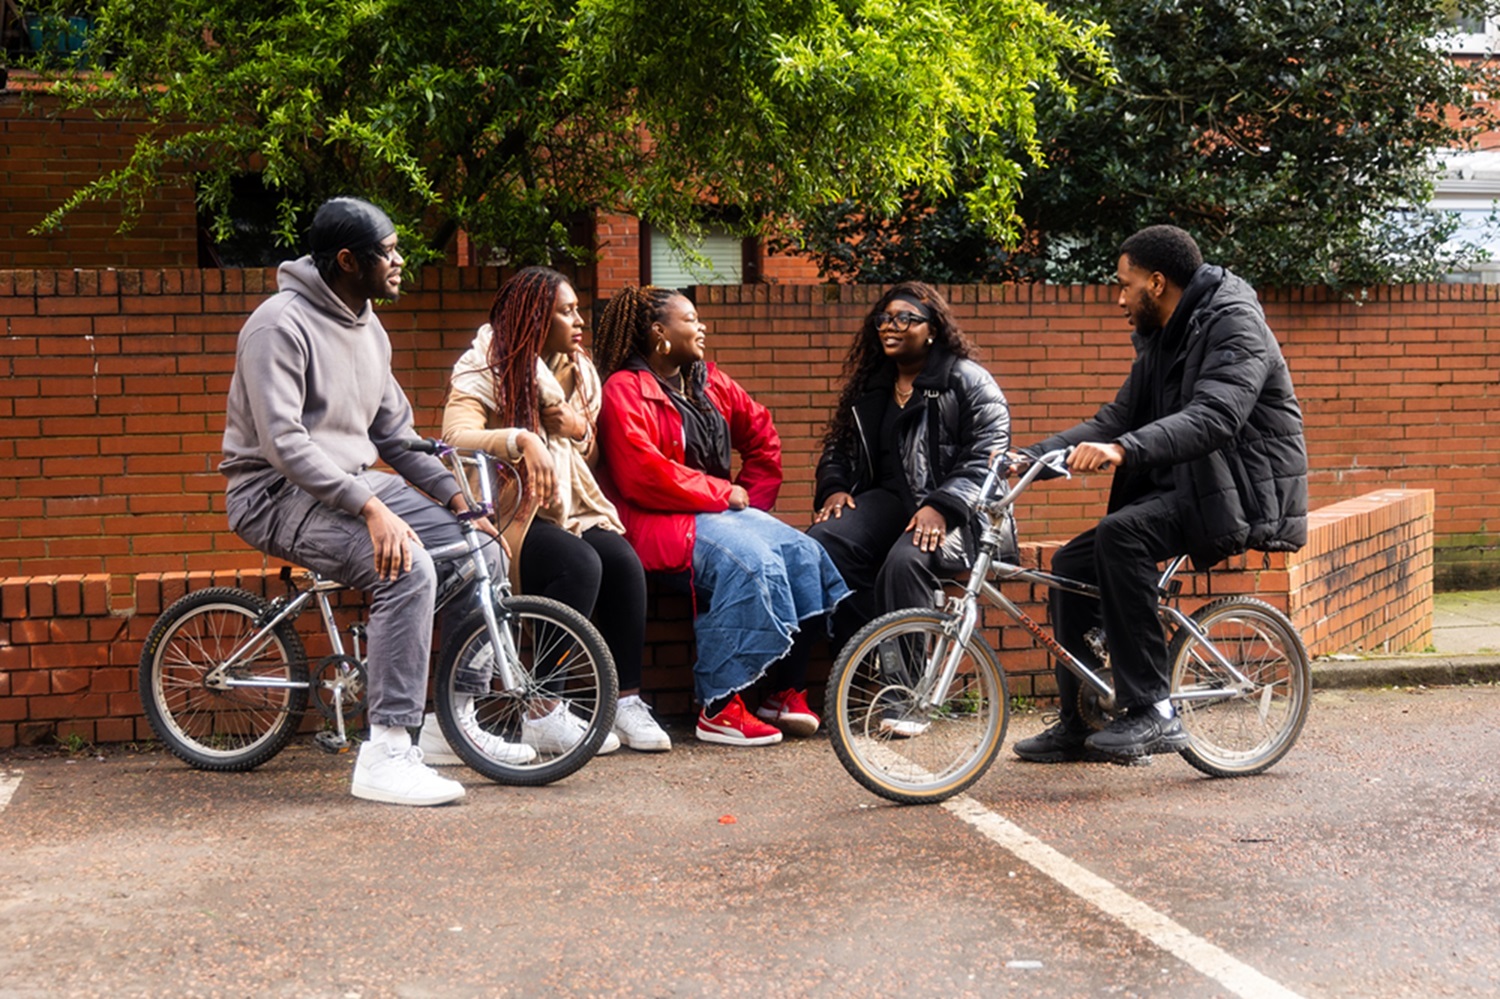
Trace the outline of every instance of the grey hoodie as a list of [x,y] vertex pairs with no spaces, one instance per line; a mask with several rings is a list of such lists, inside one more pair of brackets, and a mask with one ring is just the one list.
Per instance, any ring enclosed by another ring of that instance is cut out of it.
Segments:
[[420,490],[445,503],[459,490],[445,466],[432,456],[405,451],[401,443],[415,438],[412,408],[390,370],[390,339],[368,301],[356,316],[323,281],[309,256],[279,266],[278,291],[250,316],[239,334],[235,369],[229,392],[221,471],[228,479],[228,494],[271,487],[281,479],[292,483],[327,506],[357,515],[374,493],[357,475],[381,459]]

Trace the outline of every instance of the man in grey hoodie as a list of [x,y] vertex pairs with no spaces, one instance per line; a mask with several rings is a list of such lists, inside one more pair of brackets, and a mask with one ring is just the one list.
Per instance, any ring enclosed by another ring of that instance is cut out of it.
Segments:
[[[277,292],[251,315],[239,334],[235,369],[229,392],[221,471],[228,479],[226,506],[231,529],[255,548],[371,593],[367,663],[369,739],[358,752],[352,786],[355,797],[406,805],[437,805],[463,798],[463,785],[441,777],[424,764],[407,728],[422,724],[438,573],[427,551],[462,538],[454,514],[467,508],[454,477],[436,457],[404,449],[415,437],[411,405],[390,370],[391,344],[370,300],[399,298],[402,264],[394,226],[382,210],[358,198],[334,198],[318,209],[310,233],[311,254],[280,266]],[[496,756],[531,756],[527,747],[504,744],[490,747]],[[499,544],[495,544],[493,569],[503,576]],[[399,475],[371,470],[381,459]]]

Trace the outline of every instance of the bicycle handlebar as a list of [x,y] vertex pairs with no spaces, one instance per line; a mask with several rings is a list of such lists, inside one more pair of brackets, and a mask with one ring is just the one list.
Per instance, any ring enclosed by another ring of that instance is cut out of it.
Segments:
[[1066,462],[1073,449],[1069,446],[1048,452],[1031,461],[1014,486],[1006,491],[1004,484],[1011,469],[1017,466],[1005,452],[997,452],[990,460],[988,473],[982,486],[978,506],[990,509],[992,514],[1002,513],[1013,505],[1017,497],[1045,470],[1071,478]]
[[[479,449],[459,448],[438,439],[417,438],[403,441],[402,446],[406,451],[434,455],[446,464],[457,480],[468,504],[468,510],[454,515],[461,521],[470,521],[485,517],[494,517],[496,528],[503,531],[519,513],[523,505],[525,491],[521,484],[518,470],[514,466]],[[497,469],[505,469],[518,481],[508,511],[500,511],[496,475]],[[474,466],[477,481],[472,480],[465,470],[464,465]]]

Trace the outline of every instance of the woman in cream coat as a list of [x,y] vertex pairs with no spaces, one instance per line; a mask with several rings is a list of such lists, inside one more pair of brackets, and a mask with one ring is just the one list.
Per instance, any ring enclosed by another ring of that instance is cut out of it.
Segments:
[[[562,601],[592,619],[609,647],[619,675],[620,699],[614,731],[599,752],[610,752],[622,742],[639,751],[670,750],[670,740],[639,696],[645,627],[646,595],[644,572],[613,506],[603,495],[591,469],[601,394],[598,374],[583,348],[584,325],[576,292],[560,272],[529,266],[502,284],[493,301],[489,320],[454,367],[443,427],[443,440],[456,446],[478,448],[521,466],[536,514],[507,534],[521,591]],[[582,737],[583,723],[560,708],[551,715],[524,723],[522,739],[540,749],[555,751]]]

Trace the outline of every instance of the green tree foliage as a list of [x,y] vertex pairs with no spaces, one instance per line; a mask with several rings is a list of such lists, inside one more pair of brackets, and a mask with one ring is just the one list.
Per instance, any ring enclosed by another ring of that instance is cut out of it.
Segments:
[[570,247],[566,225],[580,211],[600,209],[636,213],[674,236],[686,234],[713,211],[747,228],[847,197],[892,211],[909,187],[952,193],[961,173],[968,218],[997,237],[1011,231],[1022,162],[1038,152],[1033,107],[1038,82],[1065,101],[1073,81],[1108,72],[1095,26],[1054,15],[1040,0],[470,0],[98,0],[92,50],[110,72],[60,78],[57,91],[67,104],[156,123],[126,166],[81,189],[47,221],[61,225],[68,210],[86,200],[119,198],[135,212],[169,166],[183,164],[197,176],[200,202],[228,238],[236,178],[256,170],[280,200],[279,239],[294,246],[308,207],[335,193],[362,193],[392,212],[407,239],[437,253],[458,228],[517,262],[544,260]]
[[[990,241],[960,199],[940,190],[914,186],[897,213],[883,213],[849,199],[808,218],[799,240],[829,275],[882,283],[913,276],[948,281],[1001,280],[1095,281],[1112,276],[1119,242],[1141,226],[1172,221],[1195,233],[1207,256],[1262,284],[1336,286],[1426,280],[1450,270],[1473,249],[1446,245],[1456,224],[1448,214],[1426,210],[1441,151],[1464,147],[1486,118],[1474,95],[1494,92],[1497,79],[1490,61],[1455,62],[1437,40],[1451,24],[1455,5],[1413,0],[1057,0],[1059,11],[1112,26],[1108,47],[1120,80],[1108,85],[1075,74],[1076,95],[1045,87],[1038,101],[1038,128],[1048,168],[1028,172],[1019,209],[1026,236],[1009,248]],[[1484,14],[1490,3],[1461,5]]]

